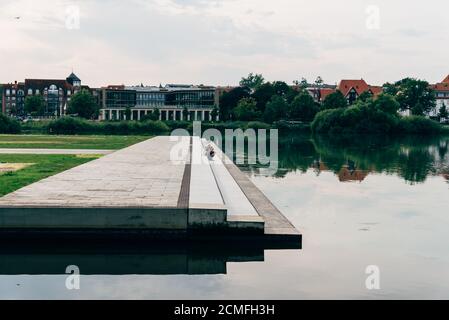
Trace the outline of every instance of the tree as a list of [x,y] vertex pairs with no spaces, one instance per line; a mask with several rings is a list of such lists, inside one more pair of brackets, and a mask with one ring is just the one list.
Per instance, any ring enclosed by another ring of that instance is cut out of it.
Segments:
[[127,106],[125,109],[125,114],[126,120],[130,120],[131,118],[131,116],[132,112],[131,107]]
[[449,113],[445,104],[443,103],[440,108],[439,110],[438,117],[440,121],[443,120],[445,120],[449,118]]
[[266,105],[276,93],[275,88],[270,82],[269,82],[262,84],[252,95],[252,96],[256,101],[257,110],[261,112],[263,114]]
[[233,114],[233,110],[241,99],[250,97],[250,91],[248,87],[238,87],[233,89],[228,92],[225,92],[221,95],[220,100],[219,108],[220,116],[221,120],[225,121],[230,120],[231,115]]
[[189,112],[187,107],[184,107],[182,113],[184,121],[186,121],[188,118]]
[[388,94],[381,94],[374,100],[372,105],[375,109],[380,110],[386,113],[392,114],[393,115],[397,115],[400,105],[394,98],[394,97]]
[[310,86],[309,85],[309,84],[306,78],[303,77],[300,82],[299,84],[301,88],[305,89]]
[[370,99],[373,98],[373,94],[369,91],[366,91],[359,95],[359,98],[358,96],[357,101],[360,101],[365,102]]
[[318,87],[321,87],[324,82],[322,78],[320,77],[322,76],[318,76],[315,81],[315,85]]
[[154,120],[155,121],[160,119],[161,114],[159,109],[157,108],[155,108],[151,114],[151,120]]
[[250,121],[257,120],[258,117],[259,119],[260,113],[257,109],[256,106],[256,101],[252,98],[243,98],[238,104],[236,108],[234,110],[234,115],[237,120],[244,121]]
[[305,88],[309,87],[309,84],[306,78],[302,77],[300,81],[297,80],[293,81],[294,84],[302,89],[307,89]]
[[273,87],[276,95],[283,96],[285,96],[292,90],[290,86],[288,86],[285,82],[281,81],[276,81],[273,83]]
[[39,95],[34,95],[36,96],[27,96],[25,100],[25,104],[24,107],[26,112],[32,115],[43,115],[45,111],[45,103],[43,98]]
[[400,103],[400,110],[405,111],[409,110],[414,115],[424,115],[435,108],[436,102],[435,94],[427,81],[411,78],[405,78],[393,84],[387,83],[383,85],[384,92],[393,96]]
[[307,92],[303,91],[294,99],[290,107],[290,118],[308,122],[313,121],[315,116],[319,111],[319,107],[315,102],[312,96]]
[[72,96],[70,101],[68,107],[67,113],[72,115],[76,114],[80,117],[87,119],[91,119],[98,115],[99,107],[94,98],[88,90],[82,90]]
[[215,105],[214,108],[211,113],[211,117],[213,122],[217,121],[217,118],[219,114],[219,111],[217,107]]
[[325,110],[329,109],[333,109],[344,108],[348,106],[347,100],[341,92],[342,91],[337,90],[336,92],[330,94],[324,99],[322,108]]
[[284,119],[287,117],[288,109],[288,105],[284,98],[276,95],[272,97],[272,98],[267,104],[264,113],[263,117],[265,122],[270,123],[272,123],[279,120]]
[[255,90],[261,86],[263,83],[264,85],[265,80],[262,75],[263,74],[255,74],[251,73],[246,77],[247,78],[243,77],[240,82],[240,86],[250,88],[251,90]]

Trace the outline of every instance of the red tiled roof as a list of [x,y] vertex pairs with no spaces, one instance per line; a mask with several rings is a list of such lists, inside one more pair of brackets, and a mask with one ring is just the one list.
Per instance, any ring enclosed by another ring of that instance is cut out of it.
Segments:
[[320,90],[320,98],[322,102],[328,95],[329,95],[337,91],[335,89],[327,88],[323,88],[321,89]]
[[376,96],[382,93],[383,92],[383,88],[380,86],[369,86],[370,89],[373,95]]
[[449,83],[444,82],[442,83],[438,83],[434,85],[431,86],[432,89],[436,91],[449,91]]
[[433,90],[438,91],[449,91],[449,75],[441,82],[430,86]]
[[351,90],[354,89],[357,93],[359,95],[369,90],[369,87],[365,80],[361,79],[359,80],[341,80],[341,81],[338,86],[337,89],[341,91],[344,96],[346,97]]
[[371,86],[367,84],[365,80],[361,79],[359,80],[341,80],[340,84],[338,85],[337,89],[341,91],[345,97],[346,97],[351,90],[353,89],[357,92],[358,96],[367,91],[371,91],[374,96],[378,95],[383,92],[382,91],[382,87],[378,86]]

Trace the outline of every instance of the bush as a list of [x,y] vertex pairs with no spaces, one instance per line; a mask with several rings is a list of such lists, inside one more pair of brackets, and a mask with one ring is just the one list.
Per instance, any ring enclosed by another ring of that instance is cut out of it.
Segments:
[[164,133],[170,131],[170,129],[164,122],[160,121],[146,121],[141,123],[141,127],[143,130],[144,131],[140,133]]
[[251,121],[253,122],[248,122],[247,126],[245,126],[249,129],[265,129],[267,130],[271,128],[271,125],[268,124],[263,122],[257,121]]
[[443,127],[437,122],[433,120],[420,116],[410,116],[402,118],[399,124],[399,129],[401,132],[414,133],[420,133],[427,134],[438,133],[443,131]]
[[191,124],[191,122],[189,121],[181,121],[169,120],[171,121],[166,121],[164,122],[168,127],[170,130],[179,129],[188,129]]
[[116,135],[145,134],[154,134],[167,132],[171,129],[166,124],[160,121],[152,121],[134,122],[130,121],[112,122],[96,122],[84,120],[79,118],[65,117],[51,122],[48,126],[48,132],[52,134],[103,134]]
[[442,128],[440,124],[434,121],[421,116],[401,117],[370,107],[370,105],[363,104],[343,109],[336,109],[326,110],[318,113],[312,124],[312,128],[313,132],[334,134],[359,133],[414,133],[429,134],[442,132]]
[[6,115],[0,113],[0,133],[6,133],[13,134],[20,133],[21,131],[20,123],[18,121],[6,116]]
[[64,117],[57,120],[50,122],[48,126],[48,132],[52,134],[73,134],[86,133],[90,131],[91,129],[87,121],[75,118],[69,117]]

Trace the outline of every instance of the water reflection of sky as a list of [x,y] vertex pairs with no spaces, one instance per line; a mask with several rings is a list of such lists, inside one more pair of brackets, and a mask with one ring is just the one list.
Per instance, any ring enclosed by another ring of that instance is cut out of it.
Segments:
[[[244,298],[285,298],[289,299],[322,298],[447,298],[449,294],[449,267],[448,232],[449,218],[447,214],[449,189],[442,177],[431,177],[424,184],[410,185],[394,175],[378,174],[369,175],[362,183],[340,183],[333,173],[325,172],[318,176],[310,169],[307,173],[289,173],[282,179],[254,176],[253,180],[304,234],[303,250],[265,251],[265,262],[228,263],[226,275],[122,276],[83,276],[80,291],[69,291],[65,289],[65,276],[0,276],[0,298],[83,298],[187,299]],[[381,291],[367,291],[364,286],[366,265],[379,265],[381,272]]]
[[[395,162],[392,170],[372,170],[361,179],[351,179],[343,184],[336,165],[333,170],[321,170],[318,175],[314,167],[304,170],[288,170],[280,177],[268,177],[248,172],[254,182],[295,225],[303,234],[303,250],[266,251],[264,262],[228,263],[226,274],[214,275],[134,275],[112,276],[82,276],[80,291],[68,291],[65,287],[65,276],[0,276],[0,298],[14,298],[85,299],[89,298],[162,299],[262,299],[359,298],[449,298],[449,292],[449,186],[446,179],[438,170],[448,167],[447,162],[431,161],[424,180],[412,184],[401,176],[396,156],[392,156]],[[381,278],[381,291],[370,291],[365,288],[365,268],[369,265],[380,266]],[[411,177],[419,169],[422,162],[409,157],[405,158],[410,164]],[[376,166],[384,166],[380,160]]]

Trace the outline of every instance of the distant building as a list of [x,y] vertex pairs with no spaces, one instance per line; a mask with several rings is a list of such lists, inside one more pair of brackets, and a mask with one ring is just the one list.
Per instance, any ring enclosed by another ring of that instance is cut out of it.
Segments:
[[100,115],[100,120],[121,120],[126,119],[126,109],[131,108],[131,120],[138,120],[158,109],[160,120],[195,120],[208,121],[212,120],[212,112],[215,107],[218,107],[217,92],[215,87],[201,85],[197,86],[191,85],[181,85],[169,84],[164,87],[148,86],[139,86],[125,87],[124,85],[118,86],[110,86],[99,89],[100,102],[101,106]]
[[45,111],[43,116],[51,117],[64,115],[67,108],[67,104],[70,100],[71,96],[83,88],[89,88],[81,86],[81,81],[73,72],[65,80],[57,79],[25,79],[25,82],[17,82],[2,85],[2,112],[11,116],[22,116],[26,115],[25,106],[25,99],[29,96],[42,96],[45,104]]
[[336,88],[344,95],[348,102],[348,104],[353,104],[356,100],[362,93],[367,92],[371,93],[374,97],[382,93],[382,87],[378,86],[372,86],[367,84],[365,80],[362,79],[358,80],[342,80]]
[[2,87],[2,112],[8,115],[20,115],[24,113],[25,88],[24,83],[19,83],[16,81],[15,83],[3,84]]
[[310,95],[314,98],[315,102],[322,103],[326,97],[330,94],[335,92],[336,90],[336,86],[326,85],[318,87],[310,87],[306,88]]
[[436,108],[428,113],[430,117],[434,117],[438,116],[439,111],[442,106],[445,105],[448,109],[449,112],[449,75],[441,82],[431,86],[434,91],[435,91],[436,101]]

